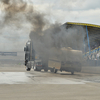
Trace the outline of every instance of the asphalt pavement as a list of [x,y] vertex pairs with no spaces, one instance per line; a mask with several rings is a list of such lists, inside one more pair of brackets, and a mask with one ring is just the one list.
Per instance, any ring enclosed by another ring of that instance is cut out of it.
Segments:
[[35,71],[32,69],[31,71],[27,72],[24,65],[6,65],[0,67],[0,100],[100,100],[100,74],[82,73],[75,73],[75,75],[71,75],[70,73],[66,72],[57,72],[56,74],[49,72],[44,72],[43,70],[40,72]]

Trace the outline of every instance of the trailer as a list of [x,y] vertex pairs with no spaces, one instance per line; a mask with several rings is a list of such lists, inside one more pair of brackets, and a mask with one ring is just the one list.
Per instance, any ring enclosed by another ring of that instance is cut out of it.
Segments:
[[78,50],[74,50],[70,48],[61,48],[61,50],[57,51],[59,50],[55,50],[58,52],[59,57],[55,57],[55,56],[49,59],[48,62],[48,68],[49,68],[51,72],[57,73],[57,71],[62,71],[60,72],[64,71],[71,72],[71,74],[74,74],[74,72],[80,72],[82,67],[82,59],[83,61],[82,56],[82,51]]

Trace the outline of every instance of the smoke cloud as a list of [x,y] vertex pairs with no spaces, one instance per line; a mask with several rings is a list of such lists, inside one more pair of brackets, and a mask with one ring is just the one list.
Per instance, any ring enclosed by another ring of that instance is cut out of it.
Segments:
[[[67,29],[66,30],[66,26],[62,26],[61,24],[56,22],[55,24],[51,24],[51,22],[46,18],[46,14],[44,14],[38,11],[31,5],[25,1],[23,0],[2,0],[1,3],[4,14],[4,17],[2,19],[2,26],[0,23],[0,27],[5,28],[3,27],[8,27],[8,30],[14,29],[15,33],[15,37],[19,37],[16,35],[21,34],[23,36],[25,35],[24,32],[27,34],[29,34],[30,39],[33,41],[34,48],[37,53],[41,54],[46,57],[53,55],[59,56],[59,57],[61,56],[57,53],[60,53],[61,48],[66,48],[71,47],[72,49],[81,50],[83,49],[83,40],[85,31],[84,30],[82,27],[75,27]],[[23,30],[23,34],[21,31],[19,34],[19,30]],[[15,42],[19,39],[16,40],[16,39],[12,41]],[[14,34],[13,32],[9,31],[10,32]],[[58,50],[58,52],[55,51]],[[30,31],[30,35],[29,33]],[[27,30],[29,31],[26,31]],[[52,49],[53,48],[55,49]]]
[[[50,26],[49,29],[48,29],[44,31],[40,31],[42,32],[41,35],[36,35],[38,34],[37,31],[33,31],[30,33],[30,37],[33,42],[34,48],[37,53],[43,57],[43,56],[46,57],[45,59],[49,57],[55,57],[60,59],[61,60],[66,60],[64,59],[71,61],[78,61],[82,60],[82,56],[80,51],[79,55],[77,52],[74,52],[74,53],[70,51],[71,49],[72,47],[72,49],[77,50],[83,50],[84,44],[83,45],[84,34],[85,32],[83,28],[81,27],[75,27],[67,29],[66,30],[66,26],[62,26],[57,23],[55,24]],[[71,48],[69,48],[70,46]]]

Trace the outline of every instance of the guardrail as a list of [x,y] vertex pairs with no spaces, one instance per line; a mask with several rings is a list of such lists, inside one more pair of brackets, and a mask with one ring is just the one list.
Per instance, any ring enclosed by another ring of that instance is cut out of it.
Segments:
[[17,56],[17,52],[0,52],[0,55],[3,56]]

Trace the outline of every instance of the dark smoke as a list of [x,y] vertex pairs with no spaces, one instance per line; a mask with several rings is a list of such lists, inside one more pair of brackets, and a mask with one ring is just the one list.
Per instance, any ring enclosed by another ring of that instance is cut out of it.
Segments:
[[[23,14],[24,13],[27,6],[27,3],[22,1],[23,0],[17,0],[19,1],[15,0],[14,1],[12,0],[2,0],[3,5],[5,14],[2,26],[4,27],[5,26],[10,25],[8,24],[12,25],[12,24],[18,27],[18,26],[21,25],[20,22],[21,24],[19,16]],[[22,21],[22,18],[21,19]]]
[[83,40],[85,31],[84,30],[82,27],[78,27],[70,28],[68,30],[64,27],[66,26],[62,26],[56,23],[57,24],[51,25],[51,27],[50,28],[44,31],[40,31],[44,34],[42,36],[40,35],[35,35],[38,34],[36,31],[32,31],[30,34],[31,41],[32,39],[33,41],[34,47],[36,52],[43,56],[47,57],[45,58],[52,57],[56,57],[60,59],[64,59],[64,57],[68,60],[72,60],[72,58],[75,62],[76,59],[81,60],[82,60],[81,57],[80,55],[79,57],[80,53],[78,56],[78,53],[74,54],[72,54],[74,53],[69,51],[65,52],[67,50],[65,49],[65,51],[63,53],[65,54],[61,55],[62,53],[61,49],[63,48],[66,48],[71,47],[72,49],[79,50],[83,50]]
[[[26,2],[22,0],[2,0],[3,5],[4,7],[5,15],[3,21],[3,25],[1,26],[12,26],[12,25],[18,28],[19,29],[25,29],[26,27],[23,28],[24,25],[22,24],[27,24],[27,22],[30,26],[30,30],[31,32],[29,36],[33,42],[34,48],[36,52],[43,55],[47,57],[47,56],[54,55],[58,56],[59,55],[58,52],[59,52],[60,54],[60,49],[66,47],[64,48],[71,47],[72,49],[81,50],[82,50],[83,44],[83,40],[84,36],[83,34],[85,33],[83,28],[81,27],[76,27],[70,28],[67,30],[66,31],[66,26],[60,26],[62,25],[58,23],[52,24],[46,18],[46,14],[41,13],[36,10],[32,5],[30,5]],[[59,51],[57,52],[56,51],[57,49]],[[23,35],[22,32],[21,34]],[[49,29],[48,27],[49,25]],[[53,48],[55,49],[52,49]]]
[[5,4],[9,4],[9,1],[11,0],[3,0],[1,1]]

